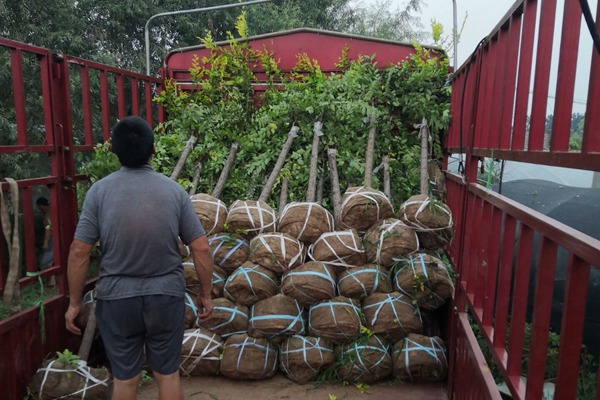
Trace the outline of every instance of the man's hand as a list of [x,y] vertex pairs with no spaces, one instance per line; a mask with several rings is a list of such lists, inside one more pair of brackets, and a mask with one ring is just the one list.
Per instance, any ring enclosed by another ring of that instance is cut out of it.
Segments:
[[212,313],[213,309],[213,303],[211,298],[210,297],[206,298],[199,297],[198,300],[198,309],[199,313],[197,318],[199,323],[201,323],[209,319]]
[[75,333],[73,334],[81,335],[81,329],[75,325],[75,321],[81,310],[81,305],[72,305],[70,304],[66,313],[65,314],[66,329],[70,332]]

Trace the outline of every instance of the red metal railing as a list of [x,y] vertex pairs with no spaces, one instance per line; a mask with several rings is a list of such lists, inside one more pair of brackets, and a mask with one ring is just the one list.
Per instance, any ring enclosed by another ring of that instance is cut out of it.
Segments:
[[[40,272],[42,279],[55,275],[58,279],[60,295],[44,303],[46,342],[42,344],[39,308],[26,310],[0,322],[0,385],[6,398],[22,399],[27,381],[47,353],[64,349],[68,338],[64,326],[66,283],[64,279],[69,248],[77,221],[77,201],[76,184],[86,178],[77,174],[76,160],[90,153],[95,145],[109,138],[111,124],[128,113],[145,116],[151,126],[163,120],[162,110],[152,103],[153,93],[160,89],[160,79],[131,72],[65,55],[53,54],[48,50],[0,38],[0,56],[10,60],[12,88],[0,97],[0,106],[6,121],[0,138],[6,138],[0,144],[0,155],[11,156],[33,155],[37,157],[37,168],[27,176],[0,176],[16,178],[20,193],[22,271],[21,288],[36,283],[38,278],[25,276],[25,272],[37,273],[39,269],[36,251],[35,220],[35,197],[43,195],[50,199],[54,258],[51,267]],[[4,291],[9,260],[2,239],[0,247],[0,294]],[[8,196],[8,184],[0,181],[0,189]]]
[[[478,325],[496,364],[513,397],[519,399],[542,399],[558,252],[567,252],[565,293],[563,302],[557,376],[554,399],[574,399],[577,395],[578,376],[590,270],[600,264],[600,245],[599,241],[476,184],[477,170],[485,157],[596,171],[600,170],[600,55],[582,40],[590,40],[587,28],[581,29],[582,11],[578,1],[567,0],[561,5],[555,0],[520,0],[515,3],[509,12],[454,76],[451,103],[453,120],[446,144],[449,153],[464,154],[465,175],[448,173],[448,201],[455,217],[457,231],[449,253],[458,272],[453,326],[463,324],[468,311]],[[569,150],[571,120],[578,67],[589,66],[587,102],[581,150]],[[528,305],[528,299],[533,299],[531,342],[527,358],[528,370],[522,370]],[[455,327],[450,341],[455,344],[470,338]],[[553,108],[549,103],[551,84],[556,79],[556,85]],[[462,372],[454,369],[449,382],[455,381]],[[600,6],[596,11],[596,28],[600,27]],[[456,346],[456,359],[467,356]],[[547,129],[547,117],[553,113],[551,129]],[[595,398],[600,399],[600,389],[597,385]]]

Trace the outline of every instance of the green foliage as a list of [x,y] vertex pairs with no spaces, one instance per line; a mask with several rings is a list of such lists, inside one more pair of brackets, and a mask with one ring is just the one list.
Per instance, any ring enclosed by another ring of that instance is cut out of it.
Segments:
[[67,349],[66,349],[62,352],[56,352],[57,358],[58,360],[66,366],[70,366],[73,368],[77,368],[80,357],[69,350]]

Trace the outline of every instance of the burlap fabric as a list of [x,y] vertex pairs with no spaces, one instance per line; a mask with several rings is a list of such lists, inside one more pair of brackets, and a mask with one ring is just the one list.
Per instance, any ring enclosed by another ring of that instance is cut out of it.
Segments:
[[368,264],[360,267],[349,268],[342,271],[339,275],[337,284],[340,295],[356,299],[362,299],[374,293],[388,293],[392,291],[392,287],[388,273],[385,269],[375,264]]
[[[186,291],[193,296],[197,296],[200,294],[201,288],[193,262],[183,262],[184,274],[186,285]],[[216,298],[223,297],[223,292],[224,284],[228,276],[227,272],[223,269],[215,265],[212,276],[212,281],[211,298]]]
[[435,197],[443,202],[447,201],[446,200],[446,192],[447,194],[445,176],[438,165],[432,162],[429,162],[427,167],[429,179],[429,185],[430,191],[433,195]]
[[411,298],[398,292],[390,293],[376,293],[369,296],[363,300],[362,308],[366,322],[366,326],[374,333],[379,334],[384,338],[390,342],[394,342],[404,337],[410,333],[422,333],[423,325],[418,308],[413,307]]
[[218,373],[220,366],[220,357],[224,343],[220,336],[215,333],[203,328],[195,329],[185,330],[182,345],[180,363],[180,373],[184,376],[212,376]]
[[196,213],[205,230],[207,235],[216,234],[223,231],[227,217],[227,208],[224,202],[214,197],[207,194],[195,194],[190,197]]
[[228,278],[224,287],[224,293],[225,297],[239,304],[246,305],[251,305],[260,300],[273,296],[279,292],[279,281],[275,273],[257,264],[246,262],[234,271]]
[[394,217],[394,212],[393,207],[389,199],[381,192],[368,187],[349,187],[346,191],[341,200],[339,218],[337,222],[339,230],[352,229],[356,229],[361,235],[379,220]]
[[191,255],[191,250],[190,252],[189,246],[185,245],[179,238],[178,243],[178,247],[181,258],[185,260],[189,259]]
[[186,292],[184,300],[185,306],[184,329],[188,329],[193,327],[196,321],[198,313],[198,307],[196,301],[197,297]]
[[352,382],[373,383],[378,381],[391,375],[392,371],[392,360],[389,351],[389,347],[382,338],[377,335],[373,335],[366,340],[361,338],[354,342],[343,346],[339,356],[339,366],[337,369],[337,374],[340,379]]
[[230,273],[248,260],[249,252],[249,245],[247,241],[238,235],[222,233],[208,237],[209,246],[211,251],[214,264],[221,267],[228,273]]
[[225,298],[218,298],[213,300],[213,311],[209,319],[199,324],[200,326],[209,330],[217,334],[223,338],[226,338],[234,334],[247,333],[249,314],[249,310],[247,306],[237,304]]
[[52,359],[44,362],[34,375],[28,386],[31,393],[35,399],[44,400],[62,399],[67,400],[83,399],[88,400],[102,400],[108,398],[111,379],[109,371],[105,368],[89,368],[84,361],[79,361],[77,367],[67,365],[56,359]]
[[444,304],[452,295],[454,287],[447,270],[442,260],[427,254],[419,253],[400,259],[395,266],[394,280],[394,288],[416,300],[419,307],[426,310],[435,310]]
[[293,270],[286,273],[282,276],[281,291],[282,293],[295,299],[302,305],[311,305],[320,301],[330,299],[336,295],[336,274],[335,267],[327,265],[326,263],[315,261],[311,261],[297,267]]
[[278,294],[274,296],[257,302],[251,308],[248,331],[249,336],[257,338],[271,338],[276,336],[302,334],[304,333],[304,324],[303,309],[296,300],[283,294]]
[[286,205],[280,213],[278,224],[278,231],[285,233],[305,243],[310,244],[314,243],[323,233],[334,231],[334,219],[330,212],[317,203],[305,202],[293,202]]
[[425,195],[417,195],[411,197],[401,205],[399,213],[399,218],[415,230],[419,238],[420,247],[424,249],[435,249],[442,248],[452,240],[453,234],[453,222],[451,212],[447,205],[434,198],[433,199]]
[[332,344],[327,339],[307,336],[294,335],[289,337],[280,345],[279,358],[280,368],[288,378],[297,383],[302,384],[310,382],[314,380],[319,372],[333,363],[334,351]]
[[250,242],[250,247],[249,260],[262,266],[274,272],[279,275],[294,268],[303,263],[303,252],[304,244],[298,240],[284,233],[277,233],[269,233],[261,234],[253,238]]
[[362,241],[356,230],[346,230],[344,231],[329,232],[321,235],[308,249],[308,256],[315,261],[322,261],[332,265],[348,268],[356,266],[363,266],[366,262],[366,257]]
[[[266,379],[272,376],[276,373],[278,364],[278,353],[277,348],[266,339],[262,339],[252,338],[245,334],[237,334],[228,338],[225,344],[221,364],[221,374],[227,378],[241,380],[257,380]],[[252,396],[251,392],[248,396]]]
[[446,348],[443,340],[438,337],[430,337],[417,334],[410,334],[404,339],[399,341],[394,345],[392,350],[393,370],[393,375],[398,378],[407,381],[423,382],[442,381],[446,379],[448,371],[448,364],[446,356]]
[[379,222],[369,229],[364,236],[363,241],[367,259],[368,262],[375,263],[385,267],[391,267],[394,263],[396,259],[418,251],[419,247],[419,241],[415,232],[403,222],[397,219],[389,218]]
[[249,200],[245,201],[237,200],[230,207],[226,222],[227,230],[234,233],[239,233],[245,236],[250,237],[263,233],[276,231],[276,221],[277,219],[275,211],[266,203],[261,201],[253,201]]
[[361,334],[361,311],[358,302],[342,296],[337,296],[329,300],[324,301],[310,307],[309,314],[309,335],[328,339],[335,343],[341,343],[355,340]]

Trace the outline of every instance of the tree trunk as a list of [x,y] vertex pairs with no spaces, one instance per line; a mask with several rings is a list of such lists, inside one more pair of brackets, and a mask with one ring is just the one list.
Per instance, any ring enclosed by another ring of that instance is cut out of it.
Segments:
[[194,171],[193,181],[192,182],[192,186],[189,191],[189,195],[191,196],[195,194],[196,194],[199,179],[202,168],[202,162],[199,160],[196,164]]
[[323,168],[318,180],[317,187],[316,202],[321,205],[322,205],[323,199],[324,183],[325,179],[325,168]]
[[196,134],[192,134],[187,142],[177,163],[170,178],[174,180],[177,180],[182,170],[189,155],[193,149],[197,139],[195,135]]
[[287,203],[288,195],[289,181],[287,177],[282,178],[282,185],[280,194],[279,209],[278,209],[280,213],[281,213]]
[[78,355],[80,359],[87,362],[93,341],[96,328],[96,318],[95,316],[96,302],[95,299],[92,303],[92,308],[88,317],[86,327],[84,332],[79,350]]
[[308,187],[306,199],[307,202],[315,202],[316,186],[317,176],[318,162],[319,146],[320,138],[323,134],[322,129],[322,123],[318,121],[314,123],[314,132],[310,165],[310,170],[309,174]]
[[[372,187],[372,181],[373,161],[374,157],[375,137],[376,132],[375,121],[375,116],[371,115],[369,118],[369,123],[370,127],[369,130],[367,146],[365,162],[365,170],[364,185],[367,187]],[[372,103],[373,108],[375,103]]]
[[233,166],[238,147],[238,143],[234,142],[231,146],[230,151],[223,169],[221,173],[218,181],[212,193],[212,196],[218,199],[220,197],[223,190],[231,168]]
[[339,215],[339,208],[341,200],[341,194],[338,175],[337,166],[336,153],[337,155],[336,149],[328,149],[327,154],[331,180],[334,209],[334,215],[337,222]]
[[384,193],[387,197],[391,199],[390,175],[389,168],[389,155],[385,155],[383,158],[383,162],[384,174],[383,172]]
[[18,183],[12,178],[5,178],[9,185],[11,195],[13,214],[12,239],[11,236],[11,226],[10,217],[3,193],[0,189],[0,215],[3,234],[8,246],[8,274],[6,278],[5,289],[3,295],[3,301],[10,314],[15,314],[21,311],[21,301],[19,279],[21,275],[20,250],[19,217],[19,194]]
[[428,195],[429,191],[428,184],[428,141],[429,135],[427,122],[426,118],[423,118],[422,123],[416,126],[420,128],[421,148],[420,171],[420,195]]
[[285,161],[285,159],[292,145],[294,139],[297,135],[299,128],[294,125],[289,132],[288,137],[280,153],[272,172],[262,190],[259,200],[266,202],[270,195],[273,187],[275,183],[277,177]]

